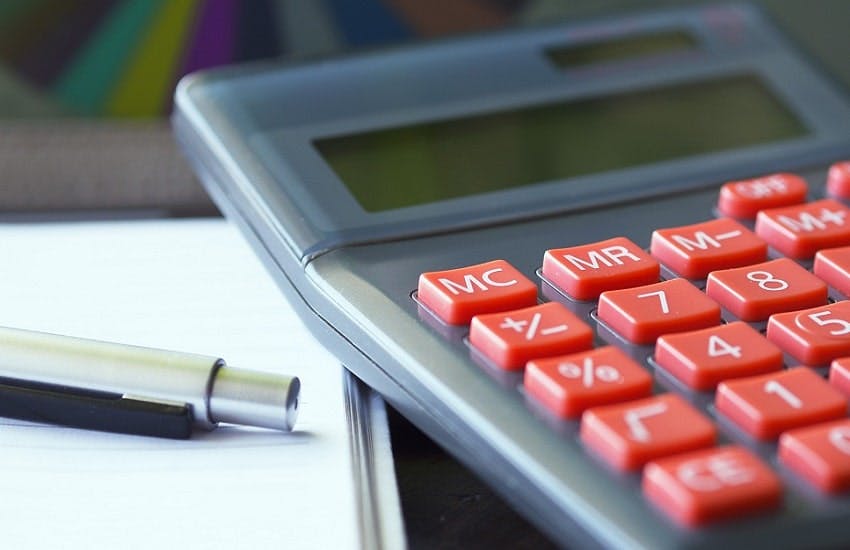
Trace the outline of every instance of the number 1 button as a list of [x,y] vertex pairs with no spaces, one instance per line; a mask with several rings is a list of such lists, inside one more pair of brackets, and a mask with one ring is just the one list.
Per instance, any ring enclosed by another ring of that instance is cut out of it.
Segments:
[[629,341],[636,344],[652,344],[662,334],[694,330],[720,324],[720,308],[716,303],[684,279],[673,279],[665,282],[628,289],[605,292],[599,298],[598,317],[612,329]]
[[848,406],[842,395],[811,369],[799,367],[778,373],[724,382],[719,385],[715,403],[716,409],[752,436],[760,440],[773,440],[786,430],[844,417]]

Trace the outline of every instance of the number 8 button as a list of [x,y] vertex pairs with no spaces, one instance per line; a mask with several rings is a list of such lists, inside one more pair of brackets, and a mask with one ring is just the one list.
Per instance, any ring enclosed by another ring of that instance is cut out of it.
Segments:
[[827,301],[828,290],[825,283],[791,260],[784,258],[745,267],[712,272],[707,279],[706,293],[739,319],[750,322],[766,320],[771,314],[824,305]]

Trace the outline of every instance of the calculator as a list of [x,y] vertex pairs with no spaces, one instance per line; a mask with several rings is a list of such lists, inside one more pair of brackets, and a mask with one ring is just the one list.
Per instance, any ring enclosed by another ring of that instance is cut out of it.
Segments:
[[173,121],[177,135],[200,178],[225,213],[236,221],[312,331],[356,374],[560,544],[573,547],[636,548],[799,547],[850,545],[850,300],[850,106],[847,95],[790,44],[759,11],[745,4],[717,4],[477,35],[310,62],[225,69],[188,77],[178,88]]

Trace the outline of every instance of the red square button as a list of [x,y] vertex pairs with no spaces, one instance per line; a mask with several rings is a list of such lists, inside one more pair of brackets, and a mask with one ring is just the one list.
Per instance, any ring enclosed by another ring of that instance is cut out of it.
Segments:
[[756,233],[774,248],[786,256],[797,259],[811,259],[819,249],[850,245],[850,220],[848,216],[850,209],[830,198],[795,206],[759,211],[756,223]]
[[835,493],[850,490],[850,420],[843,419],[838,421],[790,431],[783,434],[779,441],[779,460],[793,471],[824,492]]
[[827,178],[827,192],[832,196],[844,199],[850,198],[850,161],[842,161],[834,164],[830,167]]
[[767,327],[767,338],[801,363],[808,366],[826,366],[834,359],[850,354],[850,302],[843,301],[815,308],[774,315],[770,317]]
[[684,279],[673,279],[667,281],[635,288],[605,292],[600,297],[598,312],[599,318],[619,334],[631,342],[639,344],[652,344],[660,335],[704,328],[720,323],[720,308],[716,303]]
[[444,271],[422,273],[419,278],[418,298],[423,304],[445,322],[451,324],[467,324],[474,315],[508,310],[532,305],[537,302],[537,286],[504,260],[495,260],[490,262]]
[[778,508],[782,498],[782,487],[778,478],[766,464],[745,448],[737,446],[728,446],[694,452],[658,460],[647,464],[643,477],[643,491],[647,498],[674,520],[686,526],[697,526],[720,520],[737,518]]
[[528,308],[472,317],[469,339],[472,346],[499,366],[509,370],[517,370],[523,368],[530,359],[565,354],[588,349],[592,346],[593,330],[562,305],[554,302],[550,302]]
[[697,331],[662,336],[657,341],[655,353],[655,361],[673,375],[693,389],[702,390],[711,390],[722,380],[763,374],[781,369],[783,365],[783,358],[781,350],[744,322],[735,322]]
[[675,394],[664,394],[648,398],[616,405],[611,405],[589,409],[583,414],[580,427],[580,437],[584,443],[604,460],[618,470],[627,471],[637,470],[649,461],[665,456],[711,446],[716,441],[716,429],[713,423]]
[[650,395],[652,386],[652,378],[647,371],[617,348],[609,346],[577,354],[534,360],[527,364],[524,376],[525,391],[557,416],[574,418],[590,407],[636,399]]
[[762,440],[774,439],[786,430],[839,418],[846,414],[847,404],[843,396],[812,370],[804,367],[799,367],[777,373],[724,382],[718,386],[715,403],[716,409],[755,438]]
[[754,219],[760,210],[802,203],[805,199],[808,191],[808,186],[804,179],[797,175],[784,173],[769,175],[753,179],[726,183],[721,189],[718,202],[718,210],[724,215],[741,219]]
[[850,247],[841,247],[829,249],[819,251],[815,257],[813,269],[815,275],[822,280],[846,296],[850,296]]
[[829,383],[846,397],[850,398],[850,357],[843,357],[833,361],[830,367],[828,378]]
[[817,306],[827,303],[828,291],[826,284],[793,261],[786,258],[783,258],[750,266],[712,272],[707,279],[706,293],[739,319],[752,322],[766,320],[771,314]]
[[620,237],[582,246],[547,250],[544,255],[542,270],[543,276],[554,285],[576,300],[595,300],[603,291],[630,287],[657,282],[660,276],[660,267],[657,261],[647,254],[638,246],[626,238]]
[[723,218],[692,225],[657,230],[652,234],[651,253],[671,270],[680,276],[692,279],[704,279],[711,271],[742,266],[762,262],[767,259],[767,244],[750,231],[736,221],[727,218]]

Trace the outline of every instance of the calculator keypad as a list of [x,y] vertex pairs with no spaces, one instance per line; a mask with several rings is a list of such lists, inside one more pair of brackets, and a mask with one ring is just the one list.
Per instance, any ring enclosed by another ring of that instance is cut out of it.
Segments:
[[[772,467],[781,462],[782,479],[788,474],[825,493],[850,492],[850,302],[850,287],[850,209],[834,198],[805,202],[809,185],[795,174],[775,174],[726,184],[721,189],[716,211],[722,218],[654,231],[649,253],[624,237],[545,251],[540,271],[546,303],[537,304],[536,286],[503,260],[421,275],[417,299],[426,310],[452,326],[471,322],[467,341],[472,356],[500,369],[521,371],[521,390],[534,411],[560,422],[575,423],[586,454],[622,473],[643,472],[643,495],[676,523],[692,526],[774,509],[782,504],[782,483]],[[850,200],[850,160],[832,165],[826,190],[831,197]]]

